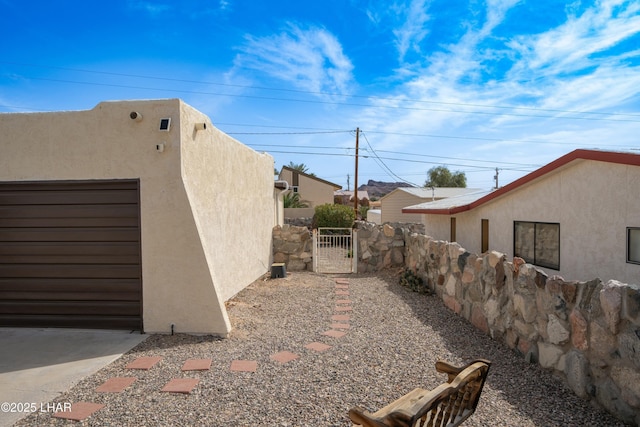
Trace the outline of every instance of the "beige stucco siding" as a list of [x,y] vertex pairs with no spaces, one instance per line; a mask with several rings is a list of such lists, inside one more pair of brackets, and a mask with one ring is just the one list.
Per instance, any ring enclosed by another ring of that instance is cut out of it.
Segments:
[[334,198],[333,196],[335,188],[328,185],[305,176],[299,176],[300,184],[300,188],[304,189],[303,199],[310,201],[310,207],[314,207],[325,204],[334,204]]
[[401,190],[395,190],[390,193],[381,199],[381,219],[382,223],[389,222],[420,223],[421,221],[421,214],[408,214],[402,213],[402,209],[406,207],[421,203],[425,200]]
[[210,270],[218,293],[223,301],[228,300],[252,281],[269,270],[271,249],[271,232],[276,220],[273,216],[274,197],[273,158],[266,154],[260,154],[231,138],[211,125],[204,131],[193,132],[193,123],[208,121],[206,116],[183,104],[182,111],[186,121],[182,131],[186,137],[182,145],[182,176],[205,250]]
[[[640,167],[589,160],[577,160],[556,171],[469,211],[455,214],[457,229],[457,241],[469,251],[479,253],[481,248],[481,219],[489,219],[489,247],[513,257],[513,221],[520,221],[560,223],[560,270],[544,269],[549,275],[558,274],[569,280],[589,280],[598,277],[604,280],[615,279],[629,283],[638,283],[640,276],[640,265],[626,263],[626,227],[640,227],[640,200],[636,184],[640,181]],[[449,240],[450,215],[438,215],[426,214],[423,220],[428,234],[437,239]]]
[[[209,118],[176,99],[172,100],[105,102],[88,111],[50,113],[0,114],[1,143],[0,148],[0,181],[123,179],[140,179],[140,189],[143,307],[143,319],[145,332],[169,332],[173,323],[177,332],[227,334],[230,326],[223,302],[269,269],[271,232],[274,221],[273,159],[268,155],[256,153],[213,127]],[[159,118],[171,118],[170,132],[159,131]],[[194,131],[196,122],[208,122],[206,131]],[[138,111],[144,118],[138,122],[129,117],[130,111]],[[155,145],[165,143],[163,153],[157,150]]]
[[[307,204],[309,208],[314,208],[317,206],[325,204],[334,204],[334,191],[340,187],[335,187],[324,182],[313,178],[304,174],[298,174],[298,190],[301,200]],[[279,179],[287,181],[290,187],[294,187],[293,172],[287,169],[282,169]]]

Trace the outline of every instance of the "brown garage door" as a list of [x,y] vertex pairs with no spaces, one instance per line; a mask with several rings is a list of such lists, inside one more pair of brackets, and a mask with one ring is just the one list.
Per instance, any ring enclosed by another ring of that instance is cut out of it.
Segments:
[[0,183],[0,326],[97,328],[142,330],[139,182],[135,180],[112,181],[18,182]]

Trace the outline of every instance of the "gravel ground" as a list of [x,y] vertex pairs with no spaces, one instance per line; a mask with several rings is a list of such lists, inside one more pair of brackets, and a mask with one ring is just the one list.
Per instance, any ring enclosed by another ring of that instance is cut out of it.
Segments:
[[[227,303],[234,330],[226,340],[208,336],[154,335],[110,365],[88,378],[54,401],[59,403],[81,401],[103,403],[105,407],[81,423],[53,418],[47,413],[35,414],[18,422],[17,426],[51,425],[132,426],[349,426],[348,409],[357,404],[373,412],[416,387],[434,388],[446,379],[433,368],[437,359],[461,365],[474,358],[490,359],[493,363],[477,410],[464,426],[624,426],[604,411],[578,398],[557,378],[535,365],[530,365],[504,345],[497,343],[445,308],[436,297],[414,293],[397,284],[399,276],[390,272],[385,275],[349,275],[349,297],[335,296],[335,277],[310,273],[289,273],[286,279],[258,280]],[[336,299],[351,299],[350,328],[344,337],[332,338],[320,334],[330,329]],[[122,393],[96,393],[95,388],[115,376],[134,376],[139,379]],[[189,395],[159,392],[171,378],[197,378],[201,381]],[[162,361],[147,372],[126,370],[126,365],[140,356],[163,356]],[[211,371],[181,372],[182,363],[189,358],[213,358]],[[258,360],[258,369],[255,373],[229,371],[231,361],[236,360]],[[299,354],[300,358],[284,364],[270,360],[271,355],[284,350]],[[305,349],[305,345],[317,341],[333,346],[324,352]]]

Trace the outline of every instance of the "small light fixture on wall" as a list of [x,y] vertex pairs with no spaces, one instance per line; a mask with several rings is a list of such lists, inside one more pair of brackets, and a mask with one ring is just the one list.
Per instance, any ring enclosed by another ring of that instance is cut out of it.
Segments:
[[160,153],[164,152],[165,148],[165,144],[166,143],[162,142],[158,144],[156,144],[156,151]]
[[207,124],[203,122],[201,123],[196,123],[195,126],[195,130],[197,131],[206,130],[207,128]]

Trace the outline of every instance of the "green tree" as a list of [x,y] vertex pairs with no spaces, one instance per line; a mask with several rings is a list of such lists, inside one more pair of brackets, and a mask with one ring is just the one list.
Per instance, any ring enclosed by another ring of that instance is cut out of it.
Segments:
[[315,174],[311,173],[308,171],[308,167],[303,163],[301,163],[297,164],[291,161],[290,161],[288,165],[286,166],[288,167],[299,172],[304,173],[311,176],[316,176]]
[[464,172],[457,171],[453,173],[445,166],[438,166],[436,167],[432,167],[428,172],[429,180],[425,182],[424,187],[455,187],[466,188],[467,184]]
[[284,208],[307,208],[308,204],[301,200],[299,193],[288,193],[283,196]]

